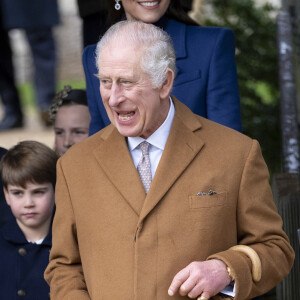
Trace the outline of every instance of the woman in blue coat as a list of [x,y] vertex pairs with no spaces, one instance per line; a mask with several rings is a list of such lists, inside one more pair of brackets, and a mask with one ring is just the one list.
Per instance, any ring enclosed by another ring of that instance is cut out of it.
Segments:
[[[189,107],[195,113],[214,121],[237,130],[241,131],[240,101],[239,96],[237,75],[235,61],[235,45],[234,34],[230,29],[198,26],[185,14],[180,5],[179,0],[144,1],[134,0],[122,0],[121,4],[116,0],[115,8],[121,8],[111,13],[111,19],[113,23],[123,18],[132,19],[138,19],[145,22],[152,23],[163,28],[172,38],[176,54],[176,60],[177,72],[172,94]],[[90,126],[90,135],[95,133],[110,123],[101,100],[99,89],[99,80],[94,76],[97,72],[95,60],[95,52],[96,44],[86,47],[83,56],[83,64],[85,73],[88,102],[92,120]],[[113,1],[109,1],[109,5],[113,5]]]

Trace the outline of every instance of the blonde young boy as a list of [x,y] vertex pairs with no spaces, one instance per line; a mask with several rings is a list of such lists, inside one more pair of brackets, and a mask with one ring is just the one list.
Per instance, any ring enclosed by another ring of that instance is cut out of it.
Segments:
[[1,163],[1,171],[5,197],[7,203],[10,207],[15,219],[6,223],[0,231],[0,281],[1,299],[15,299],[19,297],[24,297],[27,299],[49,299],[49,288],[43,277],[44,271],[48,263],[52,237],[51,234],[51,225],[55,206],[54,201],[54,193],[56,178],[56,168],[57,156],[54,151],[39,142],[31,141],[24,141],[11,148],[2,158]]

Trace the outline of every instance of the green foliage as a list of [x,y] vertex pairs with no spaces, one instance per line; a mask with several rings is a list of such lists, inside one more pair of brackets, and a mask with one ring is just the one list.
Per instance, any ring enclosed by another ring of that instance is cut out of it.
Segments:
[[57,91],[61,90],[63,89],[65,85],[69,85],[74,89],[85,89],[86,87],[85,80],[79,80],[75,81],[73,80],[71,81],[62,81],[58,82],[57,87]]
[[[32,83],[26,82],[27,83],[20,84],[18,87],[18,91],[20,96],[21,102],[22,107],[25,109],[34,110],[36,105],[35,106],[36,101],[34,89],[34,87]],[[68,81],[64,80],[66,81],[58,81],[56,89],[57,91],[62,90],[65,85],[70,85],[72,88],[77,89],[85,89],[85,80],[76,80]]]
[[24,108],[30,108],[34,107],[35,103],[35,96],[32,84],[30,83],[23,83],[25,84],[20,84],[18,87],[18,91],[21,102],[21,106]]
[[272,173],[279,171],[281,167],[281,140],[280,135],[279,102],[278,71],[276,37],[276,26],[274,16],[276,12],[275,8],[269,4],[262,6],[256,6],[254,0],[211,0],[215,16],[211,16],[205,20],[205,26],[217,26],[230,28],[234,31],[236,39],[236,59],[239,83],[241,102],[243,127],[244,133],[260,142],[265,159]]

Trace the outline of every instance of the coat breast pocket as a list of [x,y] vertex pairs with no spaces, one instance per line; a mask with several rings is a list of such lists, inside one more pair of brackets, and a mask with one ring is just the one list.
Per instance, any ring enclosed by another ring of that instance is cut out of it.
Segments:
[[229,204],[227,200],[227,193],[225,192],[221,192],[223,193],[219,193],[211,195],[199,195],[201,196],[195,195],[189,196],[189,203],[190,209],[198,209],[215,207],[222,206],[228,206]]
[[190,82],[197,80],[201,78],[201,70],[192,71],[188,72],[182,72],[181,70],[177,70],[175,81],[174,83],[174,87]]

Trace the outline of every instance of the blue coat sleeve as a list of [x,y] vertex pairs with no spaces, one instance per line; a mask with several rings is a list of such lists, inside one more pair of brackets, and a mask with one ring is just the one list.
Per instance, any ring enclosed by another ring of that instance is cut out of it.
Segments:
[[209,70],[207,89],[206,105],[207,109],[207,118],[211,120],[240,131],[242,130],[240,107],[240,102],[238,86],[238,82],[235,61],[235,42],[233,32],[228,29],[222,29],[216,40],[216,44],[213,53]]
[[89,134],[91,135],[97,132],[103,128],[110,123],[108,118],[104,107],[102,101],[99,88],[100,86],[99,79],[95,75],[97,71],[95,63],[95,52],[96,46],[92,45],[88,46],[84,49],[83,56],[83,65],[85,74],[86,82],[86,89],[89,109],[91,116],[91,121],[89,130]]

